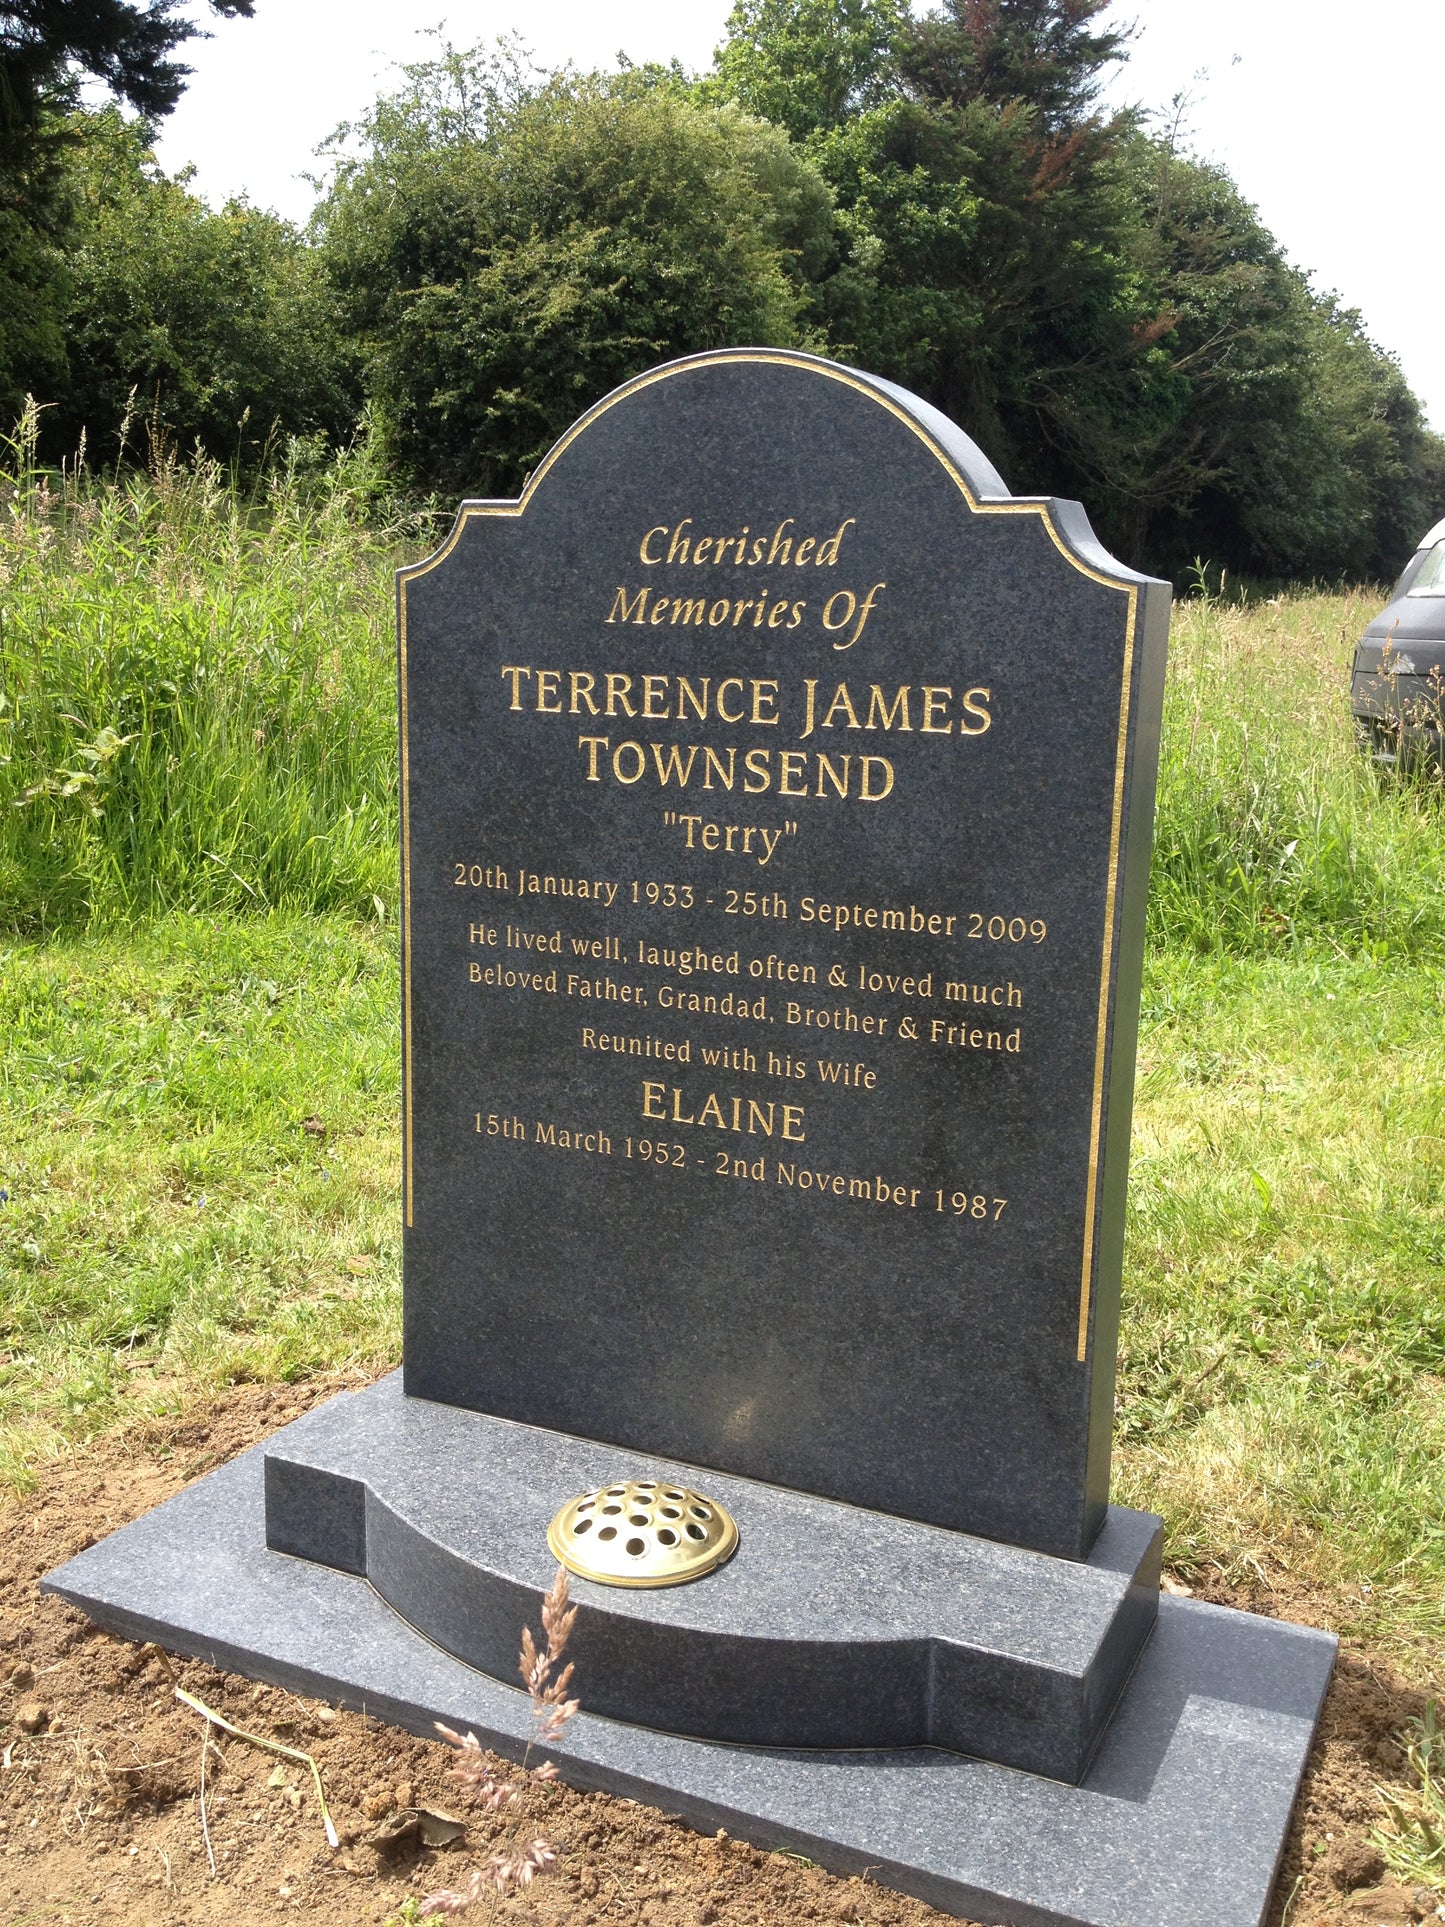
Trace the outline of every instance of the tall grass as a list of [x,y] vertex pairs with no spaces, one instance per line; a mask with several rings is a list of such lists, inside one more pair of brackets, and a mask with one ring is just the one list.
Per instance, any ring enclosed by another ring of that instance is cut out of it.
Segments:
[[80,471],[56,478],[35,468],[33,413],[0,448],[0,921],[21,929],[139,917],[175,908],[205,911],[287,907],[369,913],[393,893],[396,768],[389,574],[398,533],[376,521],[379,480],[365,443],[325,465],[294,449],[252,499],[240,494],[212,462],[168,459],[105,480]]
[[[169,460],[107,479],[36,471],[33,416],[0,449],[0,924],[26,931],[184,911],[279,909],[374,914],[394,893],[396,754],[390,567],[426,545],[428,531],[377,515],[380,481],[366,442],[327,466],[288,457],[253,498],[242,497],[212,463]],[[1445,951],[1445,800],[1438,780],[1383,784],[1354,746],[1347,706],[1349,650],[1379,598],[1361,593],[1286,597],[1245,608],[1203,595],[1176,608],[1166,709],[1150,913],[1153,942],[1198,951],[1265,956],[1325,943],[1350,954],[1411,957]]]
[[1176,605],[1172,633],[1150,899],[1150,932],[1155,943],[1198,951],[1258,955],[1297,951],[1320,941],[1351,954],[1411,957],[1445,951],[1445,797],[1437,771],[1406,782],[1380,776],[1355,745],[1348,708],[1350,657],[1359,632],[1385,599],[1380,591],[1282,596],[1260,605],[1225,604],[1206,596]]

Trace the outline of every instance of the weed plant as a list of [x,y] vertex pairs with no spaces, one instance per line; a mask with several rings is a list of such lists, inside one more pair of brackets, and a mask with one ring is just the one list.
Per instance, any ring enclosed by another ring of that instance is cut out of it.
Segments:
[[295,444],[251,497],[238,491],[214,462],[164,457],[106,480],[79,467],[58,477],[35,467],[35,411],[0,446],[0,923],[27,929],[189,911],[295,908],[373,913],[394,894],[396,761],[393,639],[387,580],[403,531],[376,515],[384,490],[366,440],[330,463]]
[[1420,1717],[1410,1722],[1405,1738],[1410,1781],[1405,1788],[1379,1788],[1387,1816],[1373,1836],[1392,1874],[1402,1883],[1427,1889],[1433,1895],[1445,1890],[1445,1793],[1439,1780],[1445,1761],[1445,1732],[1441,1729],[1436,1701],[1430,1700]]

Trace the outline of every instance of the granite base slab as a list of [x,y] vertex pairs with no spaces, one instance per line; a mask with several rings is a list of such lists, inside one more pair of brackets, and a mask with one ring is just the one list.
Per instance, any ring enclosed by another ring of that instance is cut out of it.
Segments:
[[396,1611],[447,1652],[510,1684],[519,1629],[556,1568],[545,1538],[547,1522],[573,1496],[633,1475],[700,1488],[731,1511],[742,1535],[734,1558],[706,1579],[674,1589],[633,1590],[572,1581],[581,1612],[571,1648],[592,1712],[688,1737],[769,1746],[844,1748],[929,1744],[1078,1782],[1156,1620],[1162,1524],[1155,1516],[1112,1507],[1087,1560],[1073,1561],[405,1395],[399,1375],[331,1401],[270,1440],[264,1454],[268,1546],[366,1577]]
[[[760,1846],[800,1852],[839,1873],[863,1873],[947,1911],[1007,1927],[1259,1927],[1333,1663],[1335,1640],[1321,1633],[1177,1598],[1162,1599],[1157,1623],[1082,1784],[1075,1786],[931,1747],[826,1752],[761,1749],[679,1738],[583,1712],[570,1725],[567,1752],[555,1756],[567,1782],[649,1802],[708,1832],[721,1827]],[[331,1699],[426,1735],[439,1718],[516,1758],[531,1736],[526,1697],[442,1651],[396,1614],[365,1579],[265,1548],[264,1459],[271,1443],[237,1459],[52,1573],[43,1584],[114,1632],[159,1643],[307,1695]]]

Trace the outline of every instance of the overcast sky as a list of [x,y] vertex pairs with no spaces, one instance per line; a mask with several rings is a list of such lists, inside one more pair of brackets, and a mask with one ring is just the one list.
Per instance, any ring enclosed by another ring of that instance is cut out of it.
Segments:
[[[1165,112],[1175,94],[1192,95],[1185,118],[1195,152],[1224,163],[1296,264],[1361,312],[1372,338],[1397,355],[1436,427],[1445,430],[1445,251],[1441,244],[1439,130],[1445,111],[1440,0],[1181,0],[1138,0],[1116,6],[1113,16],[1140,28],[1130,59],[1111,85],[1111,96]],[[400,61],[424,57],[427,42],[417,25],[444,18],[449,39],[461,46],[508,31],[522,35],[541,64],[610,65],[619,49],[635,61],[679,59],[693,70],[707,64],[731,6],[728,0],[435,0],[435,6],[398,7],[393,0],[258,0],[253,20],[206,20],[214,36],[187,51],[195,77],[160,139],[160,160],[171,172],[194,163],[197,189],[215,203],[238,193],[300,221],[311,210],[315,147],[339,122],[360,114]]]

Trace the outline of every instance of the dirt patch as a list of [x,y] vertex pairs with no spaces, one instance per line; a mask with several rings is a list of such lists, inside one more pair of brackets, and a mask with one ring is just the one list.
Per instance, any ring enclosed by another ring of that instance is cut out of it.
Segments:
[[[512,1839],[544,1834],[560,1848],[559,1872],[502,1905],[502,1915],[583,1926],[693,1927],[836,1922],[912,1927],[946,1919],[920,1903],[727,1838],[702,1838],[672,1817],[611,1796],[531,1783],[505,1815],[478,1815],[449,1774],[450,1755],[439,1744],[99,1632],[79,1613],[36,1591],[41,1574],[338,1389],[336,1380],[300,1387],[238,1389],[217,1402],[97,1447],[43,1475],[37,1493],[0,1511],[0,1923],[49,1922],[58,1927],[251,1927],[308,1912],[340,1927],[395,1918],[408,1898],[461,1884],[469,1870]],[[1398,1732],[1424,1697],[1361,1647],[1343,1654],[1277,1891],[1271,1927],[1407,1922],[1424,1911],[1409,1892],[1383,1881],[1367,1834],[1381,1811],[1374,1787],[1403,1777]],[[312,1753],[321,1767],[342,1845],[329,1848],[305,1767],[221,1734],[206,1752],[205,1829],[200,1798],[204,1720],[175,1699],[177,1683],[243,1729]],[[467,1823],[457,1841],[430,1847],[415,1812],[455,1813]]]

